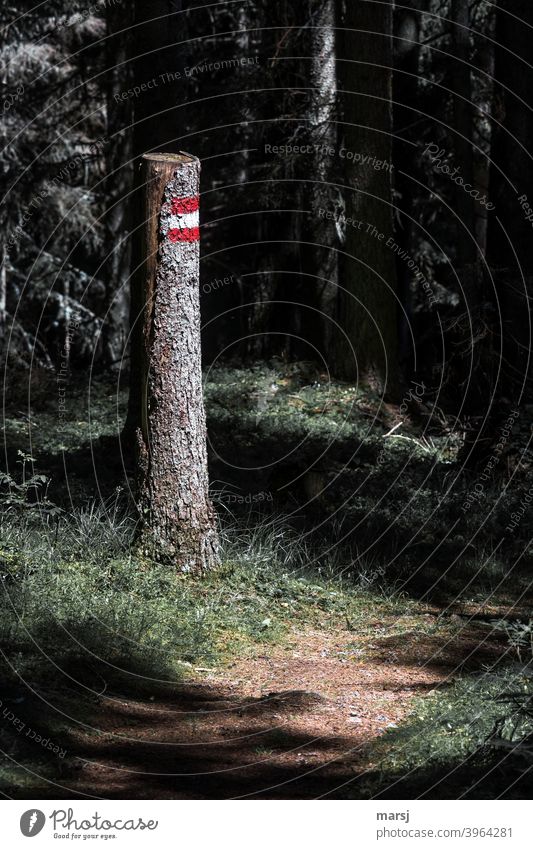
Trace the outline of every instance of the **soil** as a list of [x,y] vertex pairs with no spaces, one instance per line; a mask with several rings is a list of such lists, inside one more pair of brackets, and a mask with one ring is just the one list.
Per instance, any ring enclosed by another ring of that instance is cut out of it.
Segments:
[[371,640],[363,649],[355,647],[353,632],[330,633],[318,630],[294,631],[286,645],[264,647],[220,670],[194,670],[195,679],[183,682],[172,698],[149,697],[142,701],[107,696],[100,699],[92,723],[99,733],[74,731],[69,742],[70,762],[78,765],[74,771],[67,771],[53,791],[55,797],[191,799],[263,798],[299,799],[357,797],[368,775],[380,767],[373,759],[377,740],[408,717],[415,699],[451,682],[458,673],[495,663],[505,655],[506,647],[478,623],[460,624],[453,636],[419,631]]

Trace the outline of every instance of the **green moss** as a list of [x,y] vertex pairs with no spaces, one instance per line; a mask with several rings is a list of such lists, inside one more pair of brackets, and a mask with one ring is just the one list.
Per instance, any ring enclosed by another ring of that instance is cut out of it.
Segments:
[[[456,798],[468,792],[471,784],[474,796],[481,798],[493,797],[489,788],[492,770],[504,768],[503,783],[511,784],[523,771],[523,752],[520,748],[521,741],[533,733],[533,714],[522,709],[522,705],[533,697],[533,678],[527,668],[517,666],[463,678],[427,697],[414,700],[409,718],[399,728],[389,730],[373,753],[373,763],[379,763],[379,775],[375,774],[360,785],[364,795],[389,794],[394,798],[404,798],[406,792],[415,795],[428,793],[433,798]],[[500,741],[506,741],[514,745],[499,749]],[[515,776],[509,777],[519,764]]]

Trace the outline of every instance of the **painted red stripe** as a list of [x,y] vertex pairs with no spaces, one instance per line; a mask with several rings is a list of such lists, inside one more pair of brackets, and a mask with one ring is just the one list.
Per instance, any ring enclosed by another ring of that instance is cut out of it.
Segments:
[[191,242],[199,240],[200,236],[199,226],[192,228],[173,228],[168,231],[168,237],[171,242]]
[[171,203],[171,214],[184,214],[198,211],[199,207],[199,197],[184,197],[182,198],[172,198]]

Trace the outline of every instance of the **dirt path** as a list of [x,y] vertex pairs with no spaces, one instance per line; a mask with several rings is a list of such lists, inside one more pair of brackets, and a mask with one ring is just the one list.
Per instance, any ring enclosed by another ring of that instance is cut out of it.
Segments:
[[74,777],[61,783],[74,795],[110,798],[312,798],[330,794],[341,798],[376,765],[372,762],[372,743],[405,718],[415,696],[424,695],[455,676],[459,670],[474,669],[501,656],[505,646],[487,637],[480,626],[458,627],[456,636],[432,635],[419,631],[369,640],[365,648],[355,647],[353,632],[294,631],[287,645],[259,649],[257,654],[238,660],[227,669],[202,672],[202,682],[186,681],[175,698],[165,701],[137,701],[103,698],[93,721],[100,734],[78,734],[71,740],[81,767]]

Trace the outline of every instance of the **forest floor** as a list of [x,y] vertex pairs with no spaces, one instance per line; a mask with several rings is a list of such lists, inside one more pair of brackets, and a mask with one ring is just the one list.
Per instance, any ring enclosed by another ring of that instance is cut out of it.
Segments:
[[[478,624],[466,624],[453,636],[447,628],[433,635],[414,624],[415,630],[395,636],[374,636],[356,643],[353,632],[293,628],[285,644],[266,647],[219,670],[203,671],[201,683],[191,680],[171,699],[160,700],[102,699],[94,719],[99,734],[75,734],[73,739],[80,768],[74,778],[62,783],[62,793],[109,798],[348,798],[361,791],[379,769],[379,753],[374,745],[409,717],[422,696],[434,693],[436,688],[451,684],[459,670],[494,664],[506,654],[506,644]],[[385,632],[392,623],[380,622],[375,630]],[[426,617],[434,622],[434,612]]]
[[[530,410],[523,411],[493,479],[467,511],[461,508],[485,467],[463,470],[458,459],[464,436],[411,387],[408,401],[385,404],[365,388],[323,384],[320,374],[277,364],[247,369],[222,369],[209,374],[206,388],[212,493],[222,519],[224,556],[220,569],[200,580],[144,561],[132,548],[132,513],[124,508],[134,467],[117,440],[127,398],[104,383],[70,393],[71,416],[58,429],[53,388],[35,409],[24,410],[23,394],[14,397],[3,427],[8,471],[0,497],[0,650],[3,656],[0,697],[0,793],[17,798],[260,798],[477,797],[521,796],[524,750],[498,750],[499,740],[531,740],[533,732],[531,657],[531,518],[527,513],[515,535],[504,532],[510,516],[520,503],[532,469]],[[59,756],[34,741],[38,736],[65,749]]]
[[[457,784],[457,772],[499,715],[495,700],[520,681],[520,674],[506,672],[514,657],[505,634],[494,627],[494,617],[508,608],[453,605],[447,610],[402,599],[384,601],[360,595],[361,618],[349,627],[339,627],[337,611],[283,610],[291,605],[282,599],[270,606],[279,629],[271,640],[237,638],[211,667],[180,662],[181,674],[171,686],[146,677],[139,687],[122,687],[109,678],[109,690],[69,701],[48,683],[40,687],[41,698],[72,716],[67,735],[54,727],[55,717],[46,735],[66,741],[67,757],[51,770],[36,762],[35,750],[20,761],[8,795],[45,798],[164,798],[189,799],[254,798],[363,798],[371,796],[436,795],[467,793],[480,778],[479,763]],[[486,716],[479,708],[480,699],[487,702]],[[223,644],[227,639],[226,628],[219,634]]]

